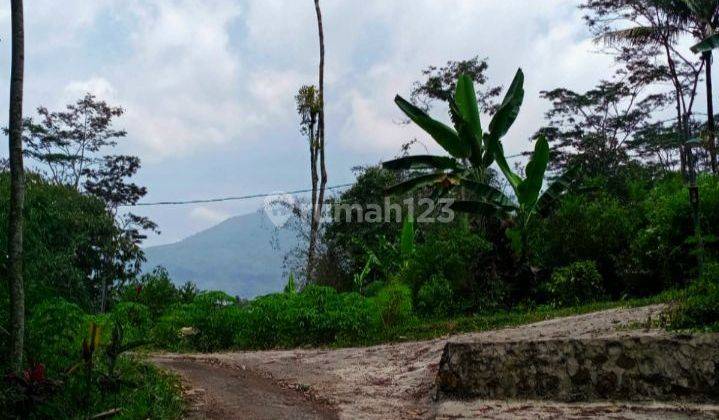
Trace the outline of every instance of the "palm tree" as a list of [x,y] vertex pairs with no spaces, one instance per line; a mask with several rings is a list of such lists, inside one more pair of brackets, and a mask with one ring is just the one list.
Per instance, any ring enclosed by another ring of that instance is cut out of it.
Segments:
[[10,345],[10,366],[15,373],[19,373],[22,368],[25,322],[25,302],[23,280],[23,237],[24,175],[22,137],[22,114],[24,70],[24,29],[23,6],[22,0],[11,0],[12,39],[12,54],[9,117],[9,154],[11,181],[8,238],[8,265],[7,270],[10,289],[11,310],[10,317],[11,336]]

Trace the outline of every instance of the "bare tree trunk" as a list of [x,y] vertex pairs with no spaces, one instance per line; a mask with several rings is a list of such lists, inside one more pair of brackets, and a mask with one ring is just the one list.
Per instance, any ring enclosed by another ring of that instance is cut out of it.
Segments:
[[25,323],[25,302],[23,282],[23,214],[25,189],[24,176],[22,134],[22,119],[24,64],[24,41],[23,4],[22,0],[11,0],[12,42],[12,57],[9,114],[9,154],[11,181],[8,238],[8,276],[10,291],[11,310],[10,317],[11,338],[10,343],[10,366],[14,372],[19,373],[22,369]]
[[311,170],[311,181],[312,185],[310,223],[310,233],[306,273],[307,271],[307,281],[309,282],[312,273],[316,244],[316,237],[315,232],[319,229],[314,217],[317,206],[318,186],[319,178],[317,169],[318,148],[317,144],[314,117],[311,122],[309,130],[310,136],[309,140],[310,146]]
[[323,27],[321,10],[319,0],[314,0],[316,14],[317,18],[318,32],[320,51],[319,76],[319,87],[318,91],[319,101],[317,140],[318,144],[320,165],[320,185],[316,205],[312,217],[312,231],[311,231],[307,279],[310,280],[314,269],[314,260],[315,249],[318,237],[320,222],[323,209],[326,186],[328,178],[325,162],[325,132],[324,71],[325,51]]
[[708,147],[710,155],[710,165],[713,173],[718,174],[715,135],[715,126],[713,104],[713,97],[712,76],[711,72],[712,64],[712,55],[711,51],[704,54],[706,77],[705,75],[706,83],[707,109],[708,118],[707,122],[708,140]]

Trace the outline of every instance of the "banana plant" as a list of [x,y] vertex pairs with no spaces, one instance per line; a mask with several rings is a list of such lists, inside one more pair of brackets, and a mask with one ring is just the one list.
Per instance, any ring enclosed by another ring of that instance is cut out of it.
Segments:
[[429,134],[450,156],[423,155],[409,156],[386,162],[382,166],[390,170],[415,170],[417,175],[386,190],[388,194],[404,194],[423,187],[434,186],[437,192],[444,193],[467,182],[486,182],[487,171],[494,161],[494,157],[489,145],[490,139],[499,140],[505,135],[516,119],[524,97],[524,76],[521,68],[517,73],[501,105],[491,121],[488,134],[483,131],[475,89],[471,77],[465,74],[461,75],[457,82],[454,97],[449,100],[449,110],[454,128],[450,127],[432,117],[397,94],[395,101],[398,107],[416,124]]
[[512,171],[505,157],[503,147],[498,138],[494,137],[489,137],[489,147],[495,157],[498,166],[514,192],[515,201],[511,199],[503,192],[489,185],[481,183],[467,183],[467,186],[476,192],[477,200],[465,201],[458,201],[452,204],[452,208],[457,211],[511,219],[514,225],[506,230],[506,235],[510,240],[515,251],[523,260],[528,254],[528,227],[532,219],[538,215],[546,215],[551,209],[554,202],[568,190],[576,176],[576,168],[571,168],[560,176],[542,193],[542,189],[549,160],[549,148],[548,141],[544,136],[540,136],[536,142],[534,151],[526,167],[524,178]]

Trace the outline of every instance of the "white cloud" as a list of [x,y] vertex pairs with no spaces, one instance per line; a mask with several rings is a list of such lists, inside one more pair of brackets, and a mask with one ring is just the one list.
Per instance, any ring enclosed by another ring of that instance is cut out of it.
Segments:
[[216,208],[202,207],[194,207],[190,212],[190,217],[191,217],[201,222],[212,224],[216,224],[228,219],[231,215],[221,211],[217,210]]

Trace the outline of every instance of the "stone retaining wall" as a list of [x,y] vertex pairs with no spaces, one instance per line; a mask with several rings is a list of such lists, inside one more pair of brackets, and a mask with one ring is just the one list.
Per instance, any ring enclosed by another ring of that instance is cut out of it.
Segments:
[[537,399],[563,401],[586,401],[601,400],[634,401],[645,400],[719,401],[719,334],[694,335],[653,335],[579,339],[559,339],[515,342],[480,343],[447,343],[440,364],[437,381],[439,396],[495,399]]

